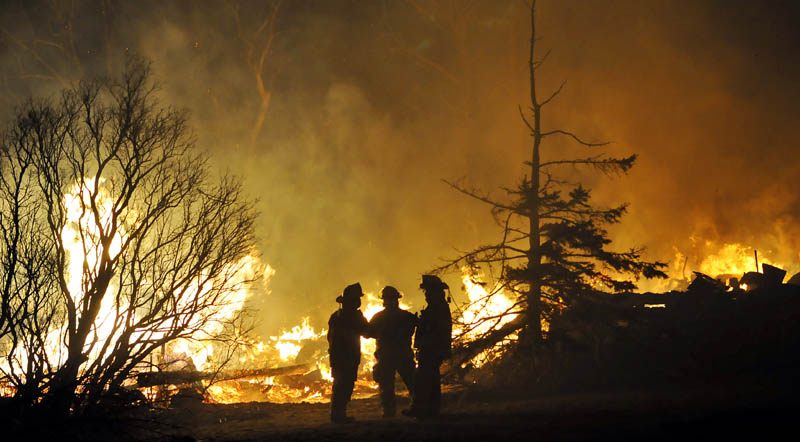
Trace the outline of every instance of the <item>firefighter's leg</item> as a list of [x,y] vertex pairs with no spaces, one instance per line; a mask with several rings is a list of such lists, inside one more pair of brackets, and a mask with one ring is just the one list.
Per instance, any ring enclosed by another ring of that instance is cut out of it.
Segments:
[[390,417],[395,415],[395,400],[394,377],[394,367],[388,361],[382,360],[377,363],[373,370],[373,378],[378,383],[380,392],[380,398],[384,417]]
[[344,419],[346,415],[346,406],[344,386],[345,381],[343,373],[335,368],[332,368],[333,383],[332,387],[331,406],[331,420],[335,422]]
[[414,381],[415,363],[412,356],[409,358],[404,358],[398,363],[397,370],[401,378],[406,386],[409,393],[409,397],[413,404],[414,390]]
[[414,375],[414,392],[412,406],[411,408],[414,415],[419,416],[427,415],[430,411],[431,391],[432,386],[431,373],[431,365],[428,359],[421,357]]
[[414,404],[412,407],[415,411],[416,415],[422,417],[439,415],[441,397],[440,372],[441,359],[437,357],[420,357],[418,367],[414,378],[415,388]]
[[357,364],[353,370],[354,367],[332,368],[332,374],[334,378],[332,390],[331,407],[331,420],[334,422],[346,422],[350,420],[346,415],[346,409],[351,397],[357,373]]
[[431,389],[430,412],[430,416],[439,416],[441,405],[441,379],[440,368],[442,361],[438,360],[434,362],[433,367],[431,367]]

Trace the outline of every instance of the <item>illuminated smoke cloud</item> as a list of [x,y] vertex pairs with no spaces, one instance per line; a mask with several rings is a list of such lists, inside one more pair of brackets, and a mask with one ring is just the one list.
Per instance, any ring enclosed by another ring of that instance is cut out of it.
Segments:
[[[408,302],[418,310],[423,304],[417,278],[455,248],[467,249],[496,238],[497,231],[486,207],[456,194],[439,181],[464,176],[486,190],[511,185],[521,176],[530,143],[516,107],[526,101],[527,24],[522,2],[475,2],[455,12],[444,7],[418,11],[408,2],[284,2],[277,15],[272,51],[264,61],[262,81],[271,93],[264,120],[255,132],[264,99],[258,88],[248,44],[267,41],[253,33],[270,12],[253,3],[235,11],[228,2],[141,2],[118,3],[103,11],[90,2],[30,2],[3,9],[0,74],[4,116],[29,93],[51,95],[81,75],[114,73],[126,49],[150,56],[162,83],[163,102],[191,108],[199,145],[210,150],[220,167],[244,175],[250,194],[260,198],[259,246],[264,261],[277,270],[269,286],[247,300],[261,311],[259,332],[266,337],[297,325],[305,316],[316,330],[322,330],[342,287],[353,281],[390,281],[406,293]],[[553,51],[541,74],[542,91],[568,81],[564,92],[548,111],[545,126],[571,129],[590,139],[611,140],[610,154],[638,153],[640,160],[629,176],[608,180],[567,170],[569,178],[585,180],[601,203],[631,202],[630,213],[612,235],[620,247],[647,245],[647,258],[672,262],[673,278],[704,268],[704,262],[735,244],[749,257],[756,248],[768,260],[800,272],[800,198],[794,190],[800,169],[797,158],[798,76],[796,4],[752,2],[735,6],[716,0],[690,2],[589,0],[580,2],[539,1],[539,34]],[[50,34],[74,3],[75,53],[30,43],[58,37]],[[460,275],[445,276],[455,288]]]

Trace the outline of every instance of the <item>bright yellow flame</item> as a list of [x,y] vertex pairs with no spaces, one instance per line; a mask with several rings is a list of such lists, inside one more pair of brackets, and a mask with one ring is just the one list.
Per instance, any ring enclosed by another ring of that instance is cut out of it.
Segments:
[[332,370],[331,369],[328,365],[322,365],[318,364],[317,366],[320,371],[321,375],[323,379],[329,382],[333,382]]
[[[281,402],[323,402],[329,399],[333,377],[326,354],[315,353],[315,359],[308,362],[311,372],[305,375],[295,375],[277,378],[266,383],[263,379],[255,379],[248,383],[241,380],[235,381],[226,381],[213,385],[208,389],[212,401],[224,403],[239,402],[245,400]],[[310,324],[310,319],[306,317],[302,319],[300,324],[269,338],[266,342],[253,343],[250,353],[239,360],[251,364],[255,361],[278,360],[285,365],[294,363],[299,353],[307,343],[316,342],[325,339],[327,330],[316,331]],[[354,398],[374,396],[377,385],[372,379],[371,371],[375,363],[375,341],[371,339],[361,338],[362,360],[354,394]],[[368,320],[383,309],[382,300],[373,293],[366,292],[363,300],[362,311]],[[409,306],[401,302],[399,307],[408,310]]]
[[[690,257],[673,247],[675,254],[667,269],[668,279],[640,281],[639,286],[640,291],[664,292],[672,290],[685,290],[688,285],[694,278],[693,272],[697,271],[715,278],[720,277],[739,277],[748,272],[761,272],[761,264],[769,264],[786,270],[789,275],[795,274],[800,267],[800,253],[796,257],[786,251],[776,254],[769,250],[758,250],[758,260],[759,268],[756,269],[755,249],[738,243],[718,243],[693,237],[691,241],[695,250],[695,258]],[[726,284],[730,281],[724,280]]]
[[305,341],[317,339],[325,335],[327,330],[316,332],[309,322],[311,318],[305,317],[300,325],[295,326],[289,330],[283,332],[279,335],[270,337],[270,341],[273,342],[272,346],[278,350],[280,360],[287,362],[293,361],[298,355]]
[[[747,272],[761,271],[756,266],[754,251],[750,248],[745,247],[739,244],[724,244],[718,252],[706,256],[698,266],[698,271],[713,277],[718,275],[729,274],[740,276]],[[759,263],[775,264],[763,257],[759,257]]]
[[[330,395],[332,375],[326,355],[315,355],[317,359],[309,364],[318,370],[317,380],[308,380],[303,384],[282,384],[272,377],[221,382],[208,386],[208,400],[225,403],[257,400],[267,400],[275,402],[318,402],[326,400]],[[88,206],[88,199],[95,186],[94,181],[87,181],[83,186],[75,185],[64,201],[68,222],[60,235],[70,259],[66,277],[71,296],[77,302],[83,294],[82,283],[84,270],[96,266],[100,258],[98,229],[93,221],[91,212],[83,209]],[[215,320],[211,321],[198,333],[188,338],[172,341],[166,346],[163,355],[166,362],[184,360],[191,369],[208,370],[214,367],[215,346],[202,338],[211,337],[220,332],[224,322],[242,310],[248,295],[245,285],[236,283],[237,289],[224,294],[222,305],[213,313]],[[262,367],[270,360],[285,363],[295,360],[306,343],[323,339],[328,330],[315,331],[307,317],[297,325],[263,342],[253,342],[250,350],[236,360],[250,366]],[[265,284],[275,272],[271,267],[263,265],[254,256],[248,256],[239,262],[224,269],[225,274],[233,277],[233,281],[251,280],[258,274],[263,275]],[[127,307],[114,305],[115,297],[107,296],[103,301],[93,332],[99,342],[115,339],[113,327],[117,310]],[[374,363],[374,340],[362,339],[364,361],[354,397],[362,397],[366,394],[373,394],[377,387],[371,378],[371,370]],[[46,338],[50,360],[61,364],[66,353],[63,343],[64,327],[49,332]],[[111,221],[110,216],[113,200],[100,181],[98,185],[98,209],[104,229]],[[119,254],[127,233],[121,225],[108,250],[112,256]],[[369,319],[383,308],[381,300],[370,293],[365,307],[366,315]],[[151,397],[174,394],[178,389],[175,385],[142,389]],[[191,299],[201,295],[211,287],[198,284],[182,299]],[[12,394],[10,387],[3,386],[2,395]],[[24,364],[26,360],[23,354],[15,364]],[[162,335],[155,333],[148,339],[157,339]],[[90,355],[95,359],[102,356],[95,352]],[[408,309],[402,302],[401,307]]]
[[[247,286],[238,282],[232,285],[237,289],[227,291],[222,297],[219,303],[212,307],[214,311],[206,312],[199,312],[201,316],[211,316],[214,320],[207,321],[203,328],[194,333],[189,339],[180,339],[170,342],[167,346],[167,351],[172,359],[190,359],[197,370],[204,370],[212,368],[213,346],[203,340],[212,337],[223,331],[225,322],[231,319],[242,310],[248,296]],[[255,256],[247,256],[235,264],[227,266],[223,271],[224,274],[233,274],[233,281],[245,281],[253,279],[255,275],[261,275],[266,278],[274,274],[274,270],[269,266],[263,266]],[[197,297],[201,297],[210,289],[206,284],[192,288],[192,293],[182,298],[184,303],[190,302]],[[174,322],[182,319],[174,318]]]
[[[507,313],[513,309],[514,302],[504,291],[499,289],[487,291],[485,285],[481,283],[482,275],[473,275],[466,266],[462,271],[462,282],[469,300],[462,313],[463,324],[477,324],[472,329],[465,331],[457,327],[453,330],[456,336],[461,335],[467,340],[475,339],[490,331],[501,327],[516,318],[517,314]],[[492,359],[497,350],[501,349],[504,343],[499,343],[493,348],[485,351],[473,359],[473,364],[479,367]],[[509,339],[516,339],[513,334]],[[543,331],[547,324],[543,323]]]
[[[107,231],[112,221],[113,197],[103,185],[103,180],[86,179],[81,183],[76,183],[64,197],[66,223],[60,235],[68,260],[65,278],[70,295],[75,303],[79,303],[84,295],[83,279],[85,268],[91,271],[97,266],[101,256],[100,243],[100,228]],[[211,318],[204,329],[187,339],[176,340],[165,346],[166,353],[173,359],[191,360],[196,369],[205,368],[214,352],[212,345],[197,340],[210,337],[220,332],[224,322],[241,310],[247,297],[247,290],[242,282],[254,279],[257,275],[263,274],[267,280],[274,272],[269,266],[264,266],[254,256],[246,256],[242,260],[223,269],[223,274],[230,276],[236,289],[222,295],[213,311],[199,312],[200,317]],[[89,352],[89,363],[102,357],[103,343],[116,339],[122,330],[114,330],[117,311],[125,311],[129,306],[114,304],[118,300],[113,296],[105,296],[84,350]],[[64,336],[67,324],[57,324],[44,338],[46,354],[50,363],[56,366],[65,363],[66,353]],[[129,228],[127,220],[136,219],[135,213],[131,209],[117,217],[117,230],[110,243],[108,251],[112,258],[119,254]],[[16,372],[24,372],[29,355],[20,353],[13,362],[7,360],[1,361],[6,367],[12,362]],[[184,304],[199,296],[209,289],[208,285],[197,284],[183,299]],[[149,332],[146,338],[151,341],[164,337],[163,332]],[[95,203],[99,220],[95,218],[90,198],[96,192]],[[131,342],[135,342],[142,337],[143,331],[136,331],[130,338]],[[114,293],[115,287],[110,284],[106,293]],[[92,340],[101,343],[91,348]],[[184,318],[172,318],[176,323]],[[162,328],[169,329],[172,324],[167,324]]]

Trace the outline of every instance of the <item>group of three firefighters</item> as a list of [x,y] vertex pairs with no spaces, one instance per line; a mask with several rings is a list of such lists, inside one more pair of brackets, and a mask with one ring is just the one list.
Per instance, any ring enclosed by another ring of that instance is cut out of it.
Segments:
[[[360,309],[363,292],[359,282],[348,286],[336,300],[342,305],[330,318],[328,335],[330,362],[334,380],[331,401],[331,421],[337,423],[350,422],[354,420],[346,415],[346,408],[352,394],[361,357],[360,340],[362,336],[376,339],[376,364],[373,370],[373,377],[379,386],[384,418],[396,415],[395,394],[395,371],[399,374],[407,387],[411,398],[411,407],[402,411],[404,415],[422,418],[439,415],[441,397],[440,366],[450,355],[452,325],[449,307],[445,294],[446,284],[434,275],[423,275],[420,287],[424,292],[427,306],[418,316],[400,308],[399,299],[402,295],[393,286],[386,286],[382,291],[383,309],[368,322]],[[412,335],[417,353],[416,364],[411,344]]]

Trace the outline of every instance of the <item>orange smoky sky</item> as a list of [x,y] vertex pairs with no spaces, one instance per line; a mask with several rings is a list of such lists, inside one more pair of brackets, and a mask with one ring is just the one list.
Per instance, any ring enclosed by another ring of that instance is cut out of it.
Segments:
[[[499,186],[513,186],[523,175],[531,141],[517,111],[529,103],[527,62],[529,19],[524,1],[283,1],[276,12],[271,1],[84,1],[72,2],[26,1],[6,2],[0,14],[0,84],[4,119],[13,115],[14,106],[29,95],[50,96],[79,77],[116,74],[126,51],[150,57],[161,85],[162,102],[190,109],[199,147],[209,150],[217,166],[241,176],[259,208],[259,253],[276,271],[267,289],[258,289],[252,298],[264,331],[296,323],[298,317],[309,315],[318,327],[336,306],[334,299],[345,285],[359,280],[367,291],[377,292],[385,283],[397,286],[415,310],[422,307],[418,275],[462,251],[499,238],[488,207],[452,191],[442,180],[460,179],[500,196]],[[552,51],[538,78],[540,96],[567,82],[562,95],[543,112],[544,127],[568,129],[590,140],[609,140],[609,155],[639,154],[639,162],[628,175],[610,178],[579,170],[563,169],[564,176],[588,184],[598,204],[630,203],[629,214],[611,232],[618,249],[645,245],[647,259],[672,262],[680,252],[691,268],[727,243],[753,248],[795,272],[800,271],[800,221],[798,121],[800,104],[800,7],[793,1],[576,1],[540,0],[537,4],[538,55]],[[581,154],[563,139],[546,143],[544,156]],[[459,275],[445,275],[458,300]]]

